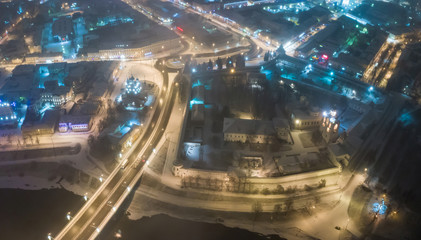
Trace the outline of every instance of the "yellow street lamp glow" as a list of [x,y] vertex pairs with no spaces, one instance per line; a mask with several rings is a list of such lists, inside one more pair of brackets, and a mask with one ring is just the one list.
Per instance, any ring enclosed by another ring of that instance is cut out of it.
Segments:
[[301,123],[300,122],[298,119],[294,122],[297,124]]

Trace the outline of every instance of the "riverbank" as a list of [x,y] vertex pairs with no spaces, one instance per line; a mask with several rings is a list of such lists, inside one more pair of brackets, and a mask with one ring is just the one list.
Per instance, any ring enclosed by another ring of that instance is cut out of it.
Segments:
[[284,240],[284,238],[274,235],[265,236],[261,234],[238,228],[233,228],[227,227],[221,224],[199,222],[175,218],[164,214],[160,214],[149,217],[144,217],[138,220],[129,220],[126,215],[121,215],[110,221],[106,228],[98,238],[98,240],[109,240],[116,239],[116,235],[121,234],[121,239],[134,239],[163,240],[173,239],[171,240],[216,240],[214,239],[223,240],[241,239],[244,240]]
[[[7,189],[0,189],[0,199],[2,199],[0,206],[0,239],[29,240],[45,240],[50,231],[53,237],[67,222],[66,216],[67,212],[75,213],[84,203],[83,197],[74,194],[63,189],[35,190]],[[175,240],[194,240],[198,239],[205,240],[227,240],[231,239],[254,240],[273,239],[280,240],[284,239],[276,235],[266,236],[243,229],[227,227],[219,223],[207,223],[195,221],[179,219],[162,214],[142,218],[138,220],[130,220],[123,210],[118,212],[97,239],[106,240],[116,239],[115,232],[121,231],[122,239]]]

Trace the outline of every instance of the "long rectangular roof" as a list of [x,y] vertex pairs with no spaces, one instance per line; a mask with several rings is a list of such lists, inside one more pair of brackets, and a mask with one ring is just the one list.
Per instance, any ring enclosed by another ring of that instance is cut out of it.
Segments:
[[258,120],[239,119],[233,118],[224,118],[223,133],[241,134],[260,135],[273,135],[276,133],[275,132],[272,121]]

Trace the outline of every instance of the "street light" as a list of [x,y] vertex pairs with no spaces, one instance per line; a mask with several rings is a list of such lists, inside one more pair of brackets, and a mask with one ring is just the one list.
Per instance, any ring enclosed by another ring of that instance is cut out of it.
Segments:
[[85,193],[84,196],[84,200],[87,201],[88,199],[87,194],[89,193]]
[[48,233],[47,238],[49,240],[53,240],[54,239],[51,234],[52,233]]
[[103,174],[101,174],[100,178],[99,176],[99,180],[102,184],[103,180]]
[[71,221],[69,220],[71,220],[71,215],[70,214],[72,213],[68,212],[66,216],[67,220]]

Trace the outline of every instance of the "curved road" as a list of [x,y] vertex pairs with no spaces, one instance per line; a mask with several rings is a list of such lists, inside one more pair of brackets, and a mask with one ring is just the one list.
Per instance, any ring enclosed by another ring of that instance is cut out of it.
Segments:
[[[128,184],[136,180],[145,163],[137,156],[150,156],[154,151],[154,147],[159,141],[167,125],[171,110],[174,103],[177,91],[173,89],[179,86],[174,82],[168,92],[161,90],[160,98],[164,99],[163,104],[158,104],[153,115],[149,126],[144,133],[134,150],[127,159],[129,160],[125,169],[116,168],[104,184],[105,186],[96,193],[93,198],[88,201],[84,207],[54,239],[90,239],[92,235],[100,232],[99,226],[104,221],[111,211],[115,211],[118,206],[113,205],[129,190]],[[168,89],[168,77],[164,77],[163,89]]]

